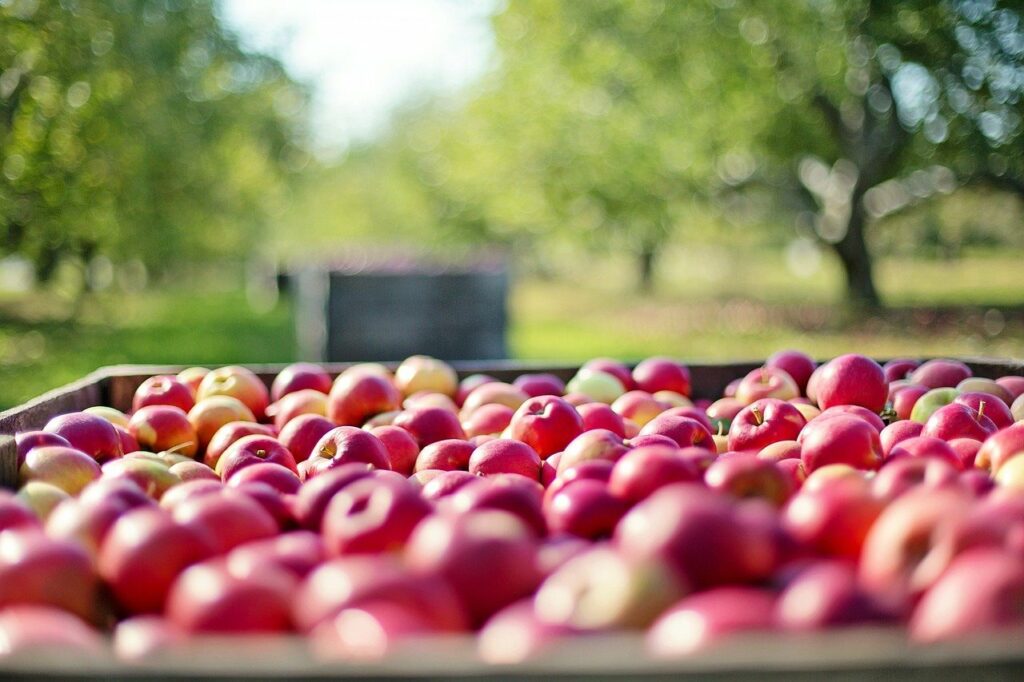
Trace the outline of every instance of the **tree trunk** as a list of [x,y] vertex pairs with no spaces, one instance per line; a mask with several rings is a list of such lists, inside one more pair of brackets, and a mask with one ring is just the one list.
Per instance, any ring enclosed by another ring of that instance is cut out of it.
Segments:
[[638,255],[638,289],[640,293],[645,295],[649,294],[653,291],[654,285],[655,264],[657,247],[649,245],[643,245]]
[[881,301],[875,286],[872,259],[867,247],[864,231],[866,219],[862,203],[863,191],[854,191],[851,201],[850,216],[846,233],[842,239],[833,246],[839,258],[845,274],[848,301],[855,306],[872,308],[881,306]]

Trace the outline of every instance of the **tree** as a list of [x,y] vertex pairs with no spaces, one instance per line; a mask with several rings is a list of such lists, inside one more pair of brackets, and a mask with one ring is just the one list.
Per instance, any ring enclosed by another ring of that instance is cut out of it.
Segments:
[[282,199],[281,191],[302,162],[301,119],[307,96],[272,57],[246,52],[219,23],[211,0],[188,2],[102,2],[87,0],[0,3],[0,225],[3,250],[30,258],[40,279],[46,280],[63,257],[87,260],[101,253],[115,259],[138,258],[156,270],[184,260],[245,252],[257,239],[268,215]]

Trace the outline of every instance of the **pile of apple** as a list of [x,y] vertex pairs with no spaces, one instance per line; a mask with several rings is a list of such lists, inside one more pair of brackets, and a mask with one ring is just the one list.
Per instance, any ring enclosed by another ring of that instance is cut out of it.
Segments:
[[205,634],[288,633],[303,635],[314,655],[331,661],[382,657],[418,638],[473,632],[483,661],[514,663],[586,634],[642,630],[652,656],[686,655],[741,631],[803,632],[865,624],[900,626],[912,642],[929,643],[1024,625],[1024,377],[976,378],[963,362],[897,360],[882,366],[861,355],[844,355],[819,366],[803,353],[785,350],[731,384],[717,401],[691,399],[690,372],[676,360],[649,357],[631,369],[612,359],[592,359],[566,384],[551,374],[527,373],[508,384],[481,374],[459,378],[448,364],[425,356],[410,357],[393,373],[380,364],[355,365],[333,380],[321,367],[304,363],[288,366],[268,389],[252,371],[235,366],[153,377],[138,387],[130,415],[102,406],[55,417],[40,431],[17,434],[20,489],[0,495],[0,654],[52,647],[105,656],[110,649],[123,660],[141,660]]

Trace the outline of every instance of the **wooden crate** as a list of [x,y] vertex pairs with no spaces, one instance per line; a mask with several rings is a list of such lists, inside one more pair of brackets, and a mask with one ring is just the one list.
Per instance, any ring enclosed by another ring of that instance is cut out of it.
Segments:
[[[932,646],[911,646],[900,628],[856,628],[809,635],[753,635],[740,637],[684,660],[660,661],[645,657],[639,634],[580,637],[558,645],[532,662],[508,666],[487,666],[476,657],[472,637],[445,637],[413,642],[385,661],[370,663],[322,663],[311,658],[302,640],[295,637],[253,638],[205,638],[141,666],[127,666],[110,657],[82,660],[58,651],[48,655],[19,656],[0,661],[0,675],[18,679],[247,679],[343,679],[576,680],[670,679],[729,680],[821,680],[878,680],[895,678],[913,680],[1024,680],[1024,631],[984,636],[968,641]],[[127,411],[136,388],[150,375],[180,372],[180,367],[129,365],[108,367],[0,414],[0,485],[11,488],[17,484],[16,455],[13,433],[41,428],[52,416],[96,405],[108,405]],[[696,397],[716,398],[728,382],[761,365],[756,361],[721,364],[690,364]],[[461,376],[481,371],[506,382],[526,371],[547,371],[568,380],[577,366],[503,361],[453,363]],[[1008,374],[1024,374],[1024,361],[963,358],[976,375],[993,378]],[[268,385],[282,366],[252,366]],[[326,367],[334,376],[349,365],[328,363]]]

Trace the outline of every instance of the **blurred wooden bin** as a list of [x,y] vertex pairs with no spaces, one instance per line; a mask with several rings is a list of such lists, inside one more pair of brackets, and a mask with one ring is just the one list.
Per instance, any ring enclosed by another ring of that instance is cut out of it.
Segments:
[[[749,680],[875,680],[879,679],[942,680],[1024,680],[1024,632],[1015,632],[938,646],[918,647],[908,645],[901,630],[886,627],[835,631],[807,636],[761,635],[744,637],[684,660],[659,661],[644,657],[641,640],[637,634],[583,637],[562,644],[536,660],[512,666],[488,666],[478,660],[471,637],[450,637],[414,642],[406,650],[381,662],[324,664],[311,658],[301,639],[295,637],[204,639],[144,665],[129,667],[109,657],[81,661],[59,651],[49,655],[0,659],[0,675],[13,679],[249,679],[318,679],[601,680],[650,679]],[[78,381],[45,394],[21,406],[0,413],[0,484],[11,489],[17,484],[16,453],[13,433],[41,428],[52,416],[104,404],[128,411],[135,389],[149,376],[180,371],[180,367],[146,366],[115,366],[100,369]],[[721,364],[690,364],[696,397],[716,397],[728,382],[760,365],[756,361]],[[507,382],[526,371],[546,371],[567,379],[575,373],[576,366],[492,361],[454,363],[461,376],[483,371]],[[1022,361],[965,358],[977,376],[991,377],[1024,373]],[[268,385],[282,366],[252,367]],[[327,364],[328,370],[336,376],[347,364]]]

